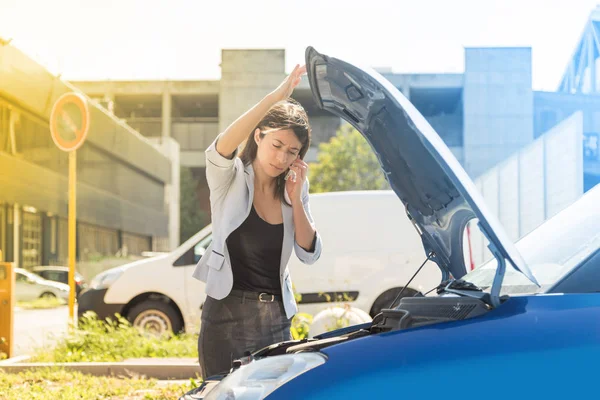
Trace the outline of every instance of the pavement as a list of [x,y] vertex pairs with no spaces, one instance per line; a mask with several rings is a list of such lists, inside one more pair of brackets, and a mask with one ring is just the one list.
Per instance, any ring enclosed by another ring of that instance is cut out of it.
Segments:
[[[57,308],[47,309],[29,310],[16,307],[14,314],[14,352],[14,356],[31,354],[35,348],[52,346],[55,342],[67,332],[69,311],[67,306],[55,307]],[[75,314],[78,309],[75,308]]]
[[191,378],[197,379],[200,375],[200,370],[197,358],[151,358],[129,359],[119,362],[84,362],[62,363],[33,363],[27,362],[29,357],[21,356],[19,357],[13,357],[7,360],[0,361],[0,371],[7,373],[16,373],[28,370],[41,369],[51,367],[60,367],[70,371],[76,371],[96,376],[143,376],[147,378],[152,378],[160,380],[188,380]]

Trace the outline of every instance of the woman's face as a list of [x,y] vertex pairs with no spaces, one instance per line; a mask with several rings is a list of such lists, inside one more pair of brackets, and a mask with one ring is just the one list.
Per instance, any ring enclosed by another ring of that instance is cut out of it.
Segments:
[[293,161],[297,159],[302,146],[292,129],[269,131],[265,131],[265,134],[261,139],[259,130],[257,128],[254,138],[257,142],[258,147],[256,160],[265,172],[270,176],[274,178],[285,172],[289,168]]

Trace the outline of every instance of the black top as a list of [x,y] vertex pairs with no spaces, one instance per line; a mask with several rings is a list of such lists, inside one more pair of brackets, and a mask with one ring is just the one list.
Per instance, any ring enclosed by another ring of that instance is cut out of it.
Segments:
[[279,278],[281,257],[283,241],[283,223],[272,225],[260,218],[252,205],[251,212],[245,221],[234,231],[228,236],[227,243],[233,274],[233,288],[243,290],[257,292],[263,292],[277,295],[281,295],[281,287]]

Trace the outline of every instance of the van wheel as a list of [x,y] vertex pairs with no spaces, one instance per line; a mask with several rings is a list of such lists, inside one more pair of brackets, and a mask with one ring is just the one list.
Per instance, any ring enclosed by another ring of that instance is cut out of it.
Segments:
[[[380,310],[389,308],[391,304],[403,288],[393,288],[384,292],[376,299],[371,308],[370,312],[370,316],[373,317],[382,311]],[[414,296],[418,292],[414,290],[407,287],[403,292],[401,298]]]
[[138,304],[131,308],[128,314],[128,318],[132,325],[142,330],[158,336],[168,333],[179,333],[183,328],[183,324],[173,307],[161,301],[149,300]]
[[56,298],[56,295],[54,293],[50,292],[45,292],[40,295],[41,300],[42,299],[51,300]]

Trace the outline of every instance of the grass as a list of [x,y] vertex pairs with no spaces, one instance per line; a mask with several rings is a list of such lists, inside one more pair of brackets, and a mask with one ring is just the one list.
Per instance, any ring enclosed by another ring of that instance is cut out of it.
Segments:
[[165,383],[150,379],[146,379],[139,377],[96,377],[76,372],[71,372],[56,368],[46,369],[47,370],[28,371],[15,374],[0,373],[0,398],[5,400],[44,399],[78,400],[85,399],[119,399],[128,400],[177,399],[186,392],[197,386],[197,382],[190,380],[187,384],[175,383]]
[[[0,361],[8,358],[8,354],[0,350]],[[6,338],[4,337],[0,337],[0,345],[4,345],[6,342]]]
[[44,298],[40,298],[30,301],[25,301],[17,302],[15,306],[25,309],[49,309],[59,307],[64,305],[67,303],[63,300],[55,297],[46,297]]
[[106,321],[98,320],[94,313],[86,313],[80,322],[78,328],[74,329],[56,343],[54,348],[40,348],[34,352],[31,362],[111,362],[134,358],[145,358],[149,357],[158,358],[172,357],[187,358],[197,358],[197,334],[166,335],[159,337],[143,332],[134,327],[122,316]]
[[[142,332],[133,326],[122,316],[106,321],[98,320],[94,313],[87,313],[83,317],[78,326],[57,342],[54,348],[36,350],[30,362],[92,362],[120,361],[130,358],[161,357],[190,357],[197,358],[197,335],[180,334],[158,337]],[[86,399],[111,399],[134,400],[177,399],[186,392],[198,386],[200,382],[193,379],[186,383],[172,383],[135,376],[125,377],[96,377],[76,372],[71,372],[57,367],[47,369],[10,374],[3,373],[0,367],[0,399],[10,400],[55,398],[63,400]],[[307,334],[310,316],[302,314],[302,318],[297,318],[292,329],[295,337],[301,337]]]
[[[155,357],[197,357],[197,335],[169,335],[158,337],[144,333],[133,327],[125,318],[121,317],[107,321],[98,320],[95,314],[89,313],[84,316],[78,327],[57,342],[54,348],[37,350],[30,362],[80,362],[103,361],[121,361],[128,358]],[[57,367],[33,371],[27,371],[16,374],[4,374],[0,368],[0,399],[7,400],[36,399],[47,399],[54,398],[63,400],[86,399],[117,399],[130,400],[175,399],[194,388],[200,383],[192,379],[186,384],[148,379],[138,376],[116,377],[96,377],[78,372],[71,372]]]

